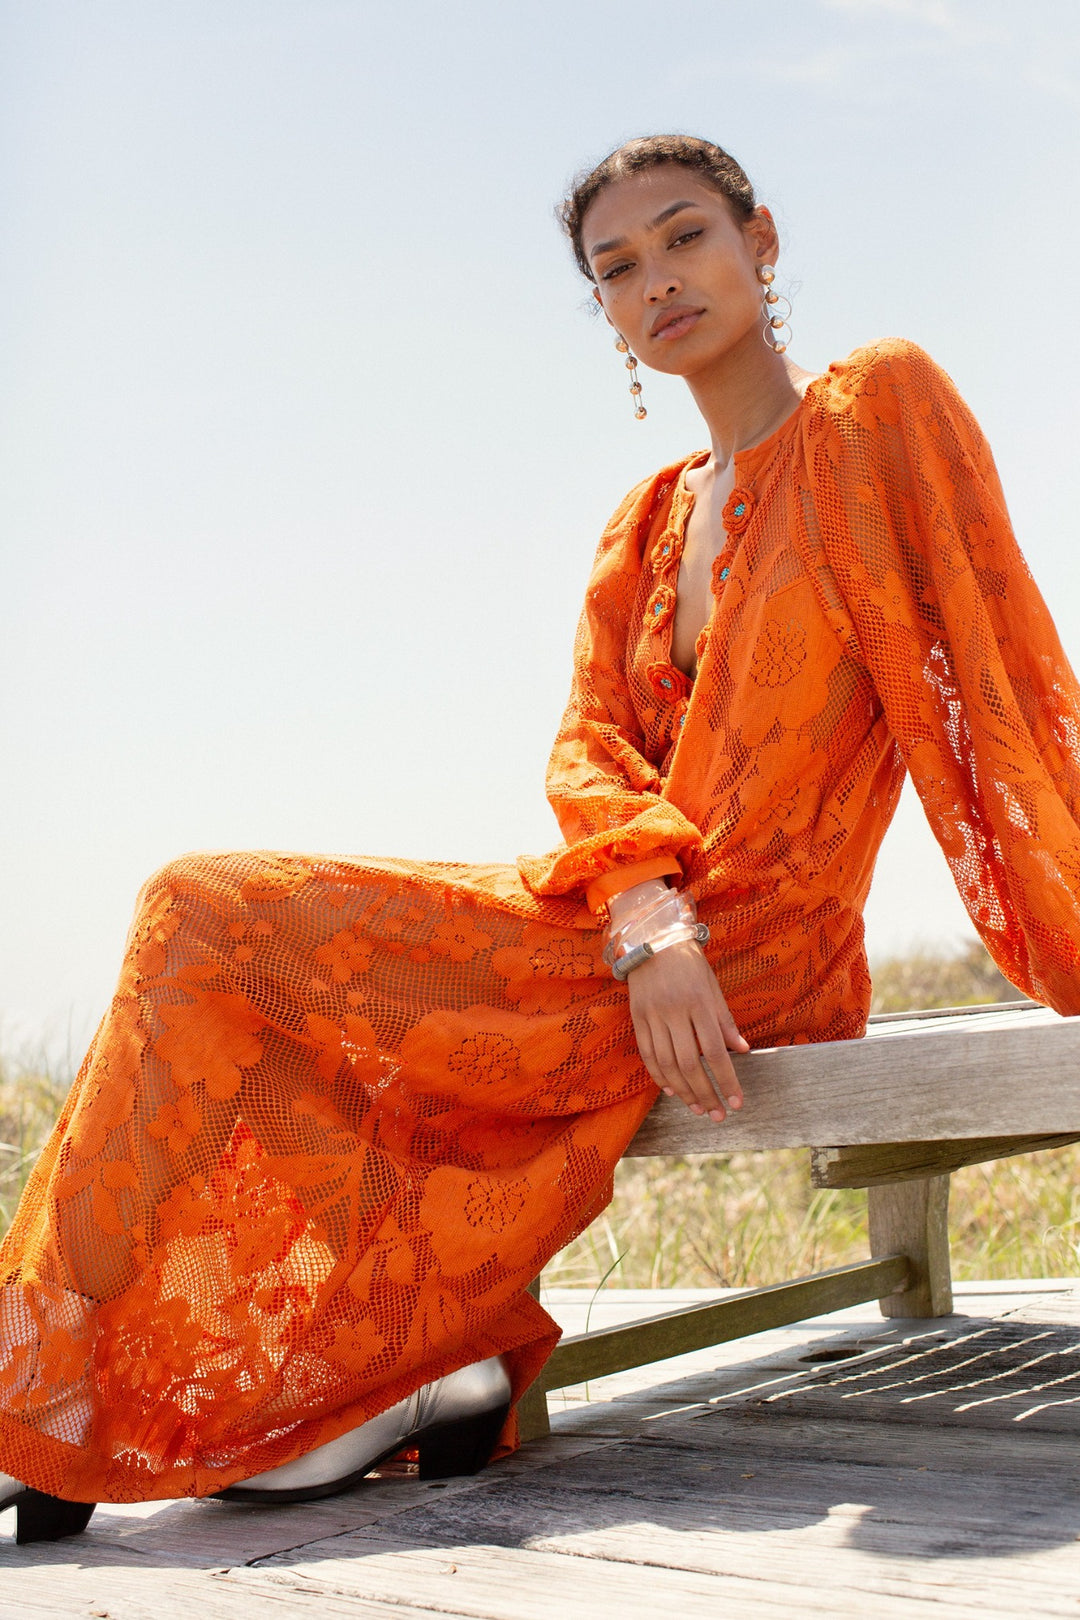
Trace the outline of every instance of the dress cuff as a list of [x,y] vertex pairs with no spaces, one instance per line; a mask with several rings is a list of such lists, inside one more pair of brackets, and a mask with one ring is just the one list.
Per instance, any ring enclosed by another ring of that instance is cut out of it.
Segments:
[[678,861],[668,855],[614,868],[602,874],[591,883],[586,890],[585,899],[590,910],[595,913],[605,907],[611,898],[645,881],[668,875],[681,875],[682,869]]

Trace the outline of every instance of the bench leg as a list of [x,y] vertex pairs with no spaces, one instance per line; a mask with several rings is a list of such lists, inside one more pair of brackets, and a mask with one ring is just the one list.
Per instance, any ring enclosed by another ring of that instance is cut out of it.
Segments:
[[547,1395],[538,1383],[534,1383],[523,1395],[517,1406],[519,1435],[522,1442],[542,1438],[551,1432],[547,1403]]
[[[524,1442],[542,1437],[550,1433],[550,1425],[546,1394],[537,1381],[522,1396],[517,1408],[520,1440]],[[528,1290],[538,1301],[540,1297],[540,1275],[528,1285]]]
[[916,1275],[911,1288],[880,1300],[880,1310],[885,1317],[936,1317],[950,1314],[953,1309],[948,1234],[949,1175],[944,1175],[868,1187],[870,1248],[873,1257],[902,1253],[913,1263]]

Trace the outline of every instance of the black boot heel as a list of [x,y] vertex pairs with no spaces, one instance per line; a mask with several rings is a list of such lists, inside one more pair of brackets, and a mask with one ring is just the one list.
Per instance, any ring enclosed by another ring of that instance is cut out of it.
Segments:
[[485,1413],[432,1426],[416,1435],[413,1441],[418,1451],[419,1475],[422,1480],[433,1480],[477,1473],[487,1465],[509,1410],[509,1402]]
[[15,1498],[16,1520],[16,1543],[22,1545],[43,1541],[53,1541],[81,1533],[87,1526],[96,1505],[66,1501],[28,1487]]

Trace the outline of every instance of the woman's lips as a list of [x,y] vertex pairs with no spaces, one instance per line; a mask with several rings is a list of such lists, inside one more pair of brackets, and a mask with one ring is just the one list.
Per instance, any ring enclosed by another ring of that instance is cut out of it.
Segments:
[[659,341],[671,341],[684,335],[694,327],[704,312],[699,308],[669,312],[653,330],[652,336]]

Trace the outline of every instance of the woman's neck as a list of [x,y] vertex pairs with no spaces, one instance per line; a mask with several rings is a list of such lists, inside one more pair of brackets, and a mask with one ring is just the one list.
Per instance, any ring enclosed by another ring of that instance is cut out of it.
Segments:
[[711,436],[712,454],[707,470],[714,476],[726,470],[734,454],[760,442],[784,422],[797,407],[813,375],[781,355],[769,351],[756,328],[746,338],[706,372],[686,379]]

